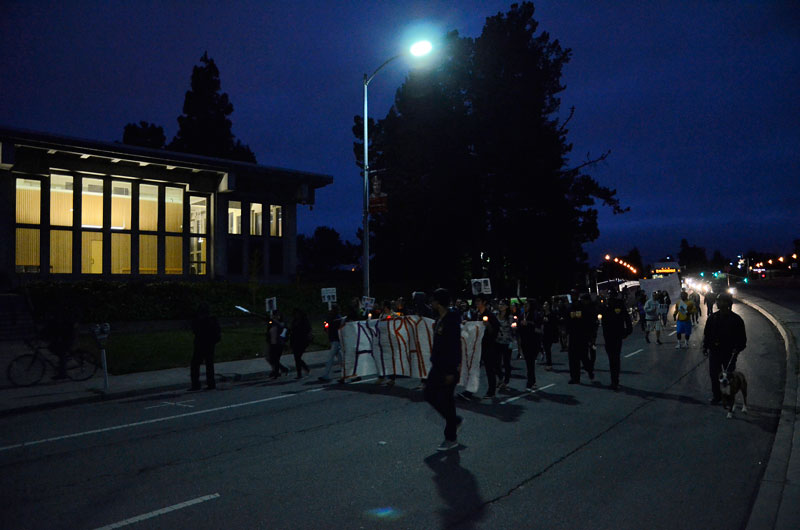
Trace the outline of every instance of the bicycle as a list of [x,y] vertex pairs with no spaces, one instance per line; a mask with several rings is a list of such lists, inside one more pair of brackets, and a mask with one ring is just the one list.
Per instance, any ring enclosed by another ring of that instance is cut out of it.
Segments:
[[[34,352],[20,355],[12,360],[7,367],[6,374],[9,381],[15,386],[22,387],[33,386],[40,382],[44,376],[47,365],[57,372],[59,367],[59,359],[51,354],[49,358],[42,350],[50,351],[46,345],[35,344],[31,341],[25,341],[26,345]],[[86,350],[78,348],[70,351],[66,354],[65,367],[66,377],[74,381],[82,381],[90,379],[98,371],[98,364],[93,354]]]

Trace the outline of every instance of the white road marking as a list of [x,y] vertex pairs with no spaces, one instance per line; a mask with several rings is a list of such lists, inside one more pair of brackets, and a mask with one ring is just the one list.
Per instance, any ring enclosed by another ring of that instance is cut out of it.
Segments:
[[676,331],[671,331],[673,332],[669,333],[669,336],[672,336],[676,334],[677,332],[677,330],[674,330]]
[[543,387],[537,389],[531,392],[528,392],[508,399],[499,403],[502,404],[500,405],[510,403],[514,401],[522,398],[530,394],[535,393],[548,388],[555,386],[555,384],[550,384]]
[[101,527],[95,530],[110,530],[133,524],[148,519],[204,502],[221,497],[217,492],[215,494],[203,496],[151,512],[127,519],[105,526]]
[[194,408],[194,405],[187,405],[184,403],[189,403],[195,401],[194,399],[190,400],[187,400],[179,402],[173,402],[165,401],[161,403],[163,404],[146,407],[145,406],[145,410],[167,406],[173,405],[181,407]]
[[144,425],[157,423],[174,419],[204,414],[247,406],[285,398],[292,397],[297,394],[282,394],[284,395],[275,396],[268,398],[208,409],[147,420],[105,428],[87,431],[49,438],[0,447],[0,452],[35,445],[51,442],[94,434],[119,430]]
[[643,351],[643,349],[640,349],[635,351],[628,354],[624,356],[627,358],[628,358],[639,353]]
[[369,382],[374,381],[378,379],[379,378],[376,377],[368,379],[363,379],[360,381],[356,381],[350,384],[357,384]]

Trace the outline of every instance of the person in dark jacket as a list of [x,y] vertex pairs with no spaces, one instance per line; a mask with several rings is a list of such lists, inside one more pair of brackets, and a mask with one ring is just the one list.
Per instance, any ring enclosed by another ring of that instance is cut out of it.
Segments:
[[436,289],[433,294],[432,308],[437,319],[434,325],[433,343],[430,358],[431,364],[424,390],[424,397],[438,413],[444,417],[446,424],[444,431],[444,440],[436,450],[444,451],[458,447],[457,432],[464,419],[456,415],[454,391],[459,380],[461,367],[461,318],[457,310],[449,310],[450,298],[449,292],[444,289]]
[[517,324],[517,330],[520,341],[520,346],[526,363],[527,375],[526,391],[533,392],[536,388],[536,380],[535,369],[536,361],[542,347],[544,316],[538,303],[535,299],[529,299],[525,306],[524,317]]
[[718,311],[708,315],[704,330],[703,351],[709,356],[709,372],[712,389],[712,396],[710,400],[714,405],[720,403],[722,397],[718,379],[720,371],[724,368],[730,373],[736,369],[736,363],[738,355],[746,346],[747,340],[744,322],[741,317],[732,311],[732,297],[727,293],[720,293],[716,299]]
[[630,335],[633,329],[631,319],[624,302],[616,291],[611,291],[606,304],[601,313],[602,317],[602,328],[606,351],[609,361],[611,380],[610,388],[616,392],[619,388],[620,360],[623,339]]
[[284,374],[288,374],[289,370],[280,361],[283,351],[284,340],[283,336],[285,327],[279,312],[275,311],[267,320],[268,324],[267,335],[268,352],[267,357],[268,362],[272,368],[270,376],[273,380]]
[[488,383],[488,390],[483,398],[489,399],[494,398],[496,394],[497,384],[497,377],[500,372],[500,360],[496,346],[496,339],[500,328],[500,324],[497,318],[491,310],[487,296],[479,293],[476,298],[476,320],[484,322],[486,326],[481,345],[481,358],[486,371]]
[[199,307],[196,315],[190,324],[194,335],[193,354],[190,365],[191,391],[196,391],[201,389],[199,374],[200,363],[204,363],[206,368],[206,384],[208,389],[216,389],[215,380],[214,360],[215,346],[221,339],[221,331],[216,317],[210,315],[209,306],[203,302]]
[[567,321],[568,343],[568,352],[570,375],[569,384],[580,384],[581,364],[588,373],[590,380],[594,380],[594,373],[589,356],[589,351],[591,344],[591,338],[596,331],[597,321],[597,313],[588,294],[580,294],[580,300],[573,303],[569,309],[569,317]]
[[297,374],[296,378],[301,379],[303,370],[310,374],[310,370],[306,363],[302,360],[302,356],[308,346],[310,345],[312,337],[312,332],[309,320],[305,313],[300,309],[294,309],[292,321],[289,332],[290,334],[289,339],[290,345],[295,361]]
[[343,327],[346,319],[340,315],[338,305],[333,304],[325,322],[325,327],[330,344],[330,349],[328,353],[328,357],[326,364],[325,373],[317,379],[322,382],[326,382],[330,381],[330,376],[335,359],[341,364],[342,358],[342,353],[339,332],[340,328]]

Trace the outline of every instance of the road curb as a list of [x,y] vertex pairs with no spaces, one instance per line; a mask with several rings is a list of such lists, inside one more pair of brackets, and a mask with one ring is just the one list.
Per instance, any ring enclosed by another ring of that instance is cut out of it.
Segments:
[[[86,389],[89,395],[52,402],[39,403],[17,407],[12,409],[0,410],[0,418],[33,412],[56,409],[61,407],[105,401],[110,401],[179,390],[185,390],[189,383],[188,378],[186,382],[168,384],[138,388],[129,390],[106,393],[99,389]],[[217,382],[244,382],[258,380],[266,380],[268,373],[266,369],[262,371],[241,373],[217,373]],[[324,362],[308,363],[309,368],[320,368],[325,366]]]
[[794,475],[798,473],[800,452],[793,454],[794,446],[800,447],[800,432],[796,427],[797,412],[800,408],[798,389],[798,374],[799,370],[797,341],[792,332],[763,305],[769,302],[758,299],[758,302],[737,298],[737,300],[756,310],[769,320],[782,336],[786,352],[786,380],[778,427],[765,471],[746,527],[749,530],[758,530],[769,528],[780,530],[796,529],[800,518],[800,509],[796,502],[800,495],[800,483]]

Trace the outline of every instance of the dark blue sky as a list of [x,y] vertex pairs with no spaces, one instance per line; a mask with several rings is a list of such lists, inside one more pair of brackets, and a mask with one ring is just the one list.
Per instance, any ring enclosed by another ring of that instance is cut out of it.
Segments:
[[[334,226],[346,239],[353,239],[361,217],[360,175],[353,158],[352,116],[363,113],[362,76],[402,49],[415,32],[427,29],[436,36],[456,28],[461,35],[478,37],[486,17],[508,9],[510,1],[231,1],[4,1],[0,17],[0,125],[99,140],[120,140],[125,123],[146,120],[163,126],[169,140],[174,134],[192,69],[206,49],[221,71],[222,88],[234,104],[234,134],[252,148],[261,164],[332,174],[335,184],[319,191],[313,211],[299,207],[300,231],[310,233],[318,225]],[[570,125],[574,164],[610,149],[611,157],[591,173],[601,184],[615,188],[629,213],[617,217],[601,207],[599,240],[585,247],[594,261],[607,252],[621,255],[637,245],[648,262],[677,251],[681,239],[730,255],[751,249],[783,252],[800,233],[800,9],[796,2],[605,1],[535,2],[540,26],[574,53],[564,71],[563,116],[573,104],[577,112]],[[411,65],[398,61],[379,73],[370,86],[370,116],[383,118]]]

